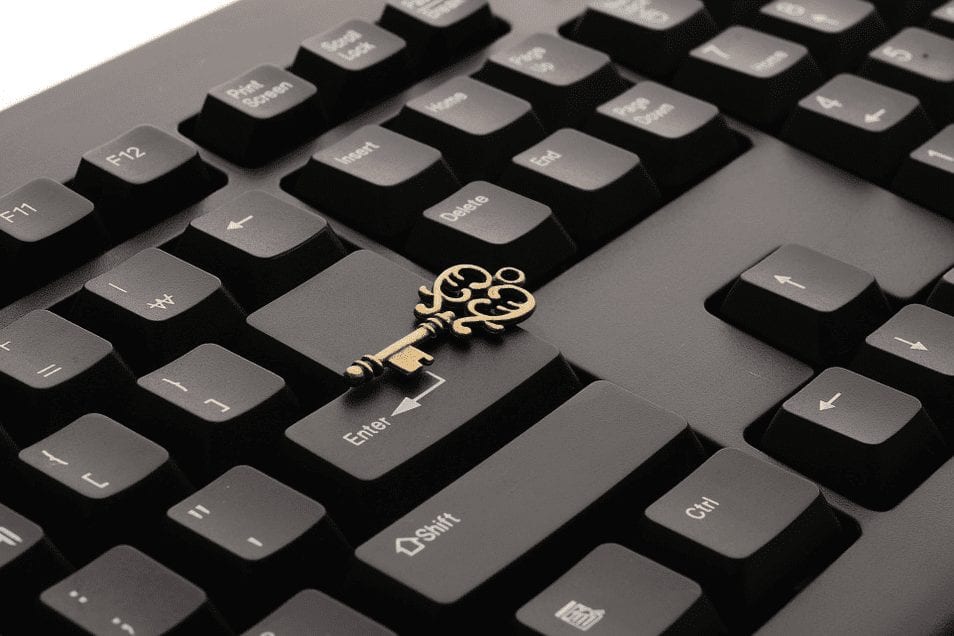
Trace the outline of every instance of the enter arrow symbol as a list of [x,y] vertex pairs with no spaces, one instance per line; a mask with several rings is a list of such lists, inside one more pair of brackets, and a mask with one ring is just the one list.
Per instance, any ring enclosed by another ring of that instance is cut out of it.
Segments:
[[886,112],[886,109],[883,108],[874,113],[869,113],[864,115],[864,119],[865,123],[870,124],[880,122],[883,116]]
[[823,411],[836,408],[834,402],[838,400],[843,394],[839,392],[827,401],[819,401],[819,411]]
[[447,381],[446,380],[429,371],[425,373],[438,381],[420,394],[412,397],[405,397],[392,413],[392,417],[412,410],[422,406],[420,400],[435,390]]
[[938,151],[929,148],[928,153],[927,153],[929,157],[934,158],[939,158],[944,160],[948,162],[954,162],[954,157]]
[[805,290],[807,288],[805,286],[796,282],[789,276],[785,276],[775,275],[774,277],[777,282],[783,285],[790,285],[799,289]]
[[240,229],[244,229],[244,225],[255,217],[252,215],[250,215],[245,218],[237,222],[233,221],[230,221],[226,229],[229,231]]
[[909,346],[911,350],[924,351],[928,351],[928,348],[919,341],[913,342],[897,337],[893,339]]

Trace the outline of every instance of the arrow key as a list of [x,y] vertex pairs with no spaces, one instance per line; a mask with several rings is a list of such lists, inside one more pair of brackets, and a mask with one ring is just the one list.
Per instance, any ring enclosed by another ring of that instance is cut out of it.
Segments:
[[894,506],[941,463],[950,454],[939,432],[916,398],[851,371],[838,367],[828,369],[783,404],[762,436],[762,448],[803,473],[873,509],[886,510]]
[[841,167],[878,182],[884,182],[893,175],[907,153],[933,132],[933,127],[916,97],[850,74],[840,74],[800,101],[783,131],[783,137],[789,142]]
[[780,248],[741,275],[731,287],[721,307],[721,314],[730,322],[778,347],[812,364],[824,364],[847,360],[866,335],[889,315],[889,306],[872,274],[802,246],[788,245]]
[[344,249],[332,229],[323,218],[261,191],[252,191],[217,209],[192,221],[176,245],[175,251],[186,260],[222,278],[228,288],[244,306],[250,309],[258,308],[297,286],[343,256]]
[[929,413],[950,441],[954,439],[954,427],[949,423],[954,412],[954,317],[923,305],[913,304],[905,307],[867,338],[853,363],[852,367],[870,377],[909,393],[922,401]]
[[893,184],[893,190],[917,203],[954,219],[954,125],[949,125],[910,154],[905,160]]

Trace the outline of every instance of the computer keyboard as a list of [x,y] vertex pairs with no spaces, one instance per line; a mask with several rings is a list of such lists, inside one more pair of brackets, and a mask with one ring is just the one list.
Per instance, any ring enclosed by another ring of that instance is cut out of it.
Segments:
[[[242,0],[0,113],[0,551],[0,634],[246,634],[257,636],[332,634],[953,634],[954,427],[954,3],[937,0],[705,0]],[[407,377],[370,367],[352,388],[342,372],[415,329],[415,302],[440,271],[460,263],[522,270],[537,302],[534,317],[505,335],[416,341],[411,353],[432,364]]]

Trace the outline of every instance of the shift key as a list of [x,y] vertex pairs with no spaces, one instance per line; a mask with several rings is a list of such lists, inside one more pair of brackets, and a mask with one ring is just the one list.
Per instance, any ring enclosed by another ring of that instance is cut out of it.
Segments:
[[[419,630],[425,622],[448,628],[467,611],[489,624],[473,626],[492,634],[493,622],[511,614],[532,589],[539,589],[606,538],[635,523],[645,502],[696,464],[701,450],[685,419],[657,407],[606,381],[593,384],[452,484],[357,549],[356,599],[403,628]],[[390,607],[382,604],[385,599],[402,599]]]

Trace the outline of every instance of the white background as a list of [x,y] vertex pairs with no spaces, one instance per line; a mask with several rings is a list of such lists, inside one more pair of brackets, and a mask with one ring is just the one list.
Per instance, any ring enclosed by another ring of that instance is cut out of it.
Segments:
[[0,110],[58,83],[234,1],[230,0],[0,0],[0,24],[3,30],[2,46],[0,50]]

